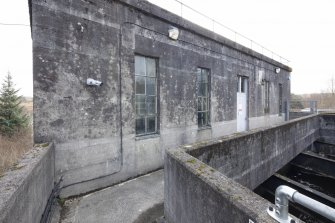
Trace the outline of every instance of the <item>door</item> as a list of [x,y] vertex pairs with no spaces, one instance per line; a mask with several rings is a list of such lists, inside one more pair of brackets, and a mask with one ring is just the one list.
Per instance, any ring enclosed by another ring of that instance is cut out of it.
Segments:
[[248,130],[248,77],[238,76],[237,98],[237,99],[237,131],[239,132]]

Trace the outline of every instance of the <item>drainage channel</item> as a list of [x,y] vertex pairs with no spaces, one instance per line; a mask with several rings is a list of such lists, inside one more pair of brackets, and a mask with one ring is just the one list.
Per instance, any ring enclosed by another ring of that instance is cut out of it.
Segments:
[[[328,158],[331,156],[325,156],[309,151],[300,154],[288,164],[255,189],[254,192],[273,203],[274,201],[274,196],[276,188],[281,185],[286,185],[298,191],[307,196],[335,209],[335,160]],[[327,219],[320,215],[298,204],[290,202],[289,209],[289,213],[308,223],[320,222],[321,223],[331,223],[332,221]]]

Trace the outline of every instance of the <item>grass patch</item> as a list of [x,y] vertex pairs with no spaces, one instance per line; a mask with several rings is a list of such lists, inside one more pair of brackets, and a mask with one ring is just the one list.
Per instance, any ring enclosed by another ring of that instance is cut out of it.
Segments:
[[195,159],[191,159],[186,161],[189,163],[195,164],[194,163],[197,161]]
[[[0,135],[0,178],[3,176],[5,171],[11,168],[15,168],[19,169],[24,166],[17,166],[18,160],[28,151],[33,148],[33,133],[31,124],[28,128],[21,130],[15,134],[11,137]],[[33,109],[33,105],[32,98],[28,98],[30,99],[25,99],[22,105],[24,108],[27,115],[29,116],[30,122],[32,122]]]
[[66,200],[63,198],[57,197],[57,201],[60,206],[63,207],[65,203]]
[[22,130],[18,132],[14,135],[11,137],[4,136],[0,135],[0,177],[4,172],[12,167],[18,169],[23,168],[17,166],[17,162],[22,156],[25,153],[33,147],[32,130],[31,128],[27,128],[29,129]]

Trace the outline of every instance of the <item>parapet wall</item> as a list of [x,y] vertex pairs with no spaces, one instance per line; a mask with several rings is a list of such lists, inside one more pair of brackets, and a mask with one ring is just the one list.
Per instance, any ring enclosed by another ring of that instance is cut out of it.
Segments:
[[320,117],[320,141],[322,141],[328,143],[335,144],[335,115],[333,114],[325,114],[321,116]]
[[229,137],[223,138],[217,141],[210,142],[206,145],[202,144],[186,151],[193,156],[241,184],[251,189],[255,188],[265,180],[313,143],[317,139],[320,137],[319,131],[320,125],[318,116],[313,116],[305,119],[304,118],[281,125],[269,128],[260,129],[241,134],[236,134]]
[[272,204],[241,185],[205,164],[186,153],[180,150],[168,151],[165,161],[165,184],[164,188],[165,192],[165,196],[164,211],[166,220],[171,223],[197,223],[210,222],[214,223],[249,222],[267,222],[276,223],[266,214],[265,210]]
[[16,223],[20,222],[29,223],[35,223],[40,222],[43,213],[47,204],[50,195],[54,187],[54,148],[52,144],[45,147],[42,146],[33,148],[30,152],[25,155],[23,159],[2,177],[0,179],[0,222],[9,223]]
[[170,223],[223,222],[275,222],[266,214],[266,209],[272,204],[251,191],[320,137],[320,125],[329,126],[330,120],[335,120],[334,115],[325,121],[323,116],[314,115],[304,118],[296,119],[285,124],[253,131],[243,134],[237,134],[227,137],[223,137],[216,140],[181,147],[174,150],[167,151],[165,161],[165,217]]

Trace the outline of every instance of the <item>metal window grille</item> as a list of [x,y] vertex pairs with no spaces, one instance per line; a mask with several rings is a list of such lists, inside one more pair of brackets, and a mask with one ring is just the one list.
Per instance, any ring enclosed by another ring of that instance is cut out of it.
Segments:
[[136,119],[135,129],[136,131],[136,135],[141,135],[152,134],[157,132],[157,115],[158,117],[157,108],[157,60],[153,58],[135,55],[135,97]]
[[270,82],[265,80],[263,84],[264,96],[264,113],[270,113]]
[[210,73],[208,69],[200,68],[197,69],[197,70],[197,89],[198,107],[197,111],[198,121],[198,127],[202,127],[209,126],[210,124]]
[[283,110],[283,89],[282,84],[279,84],[279,116],[282,116]]

